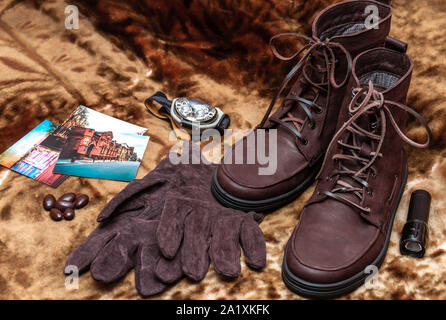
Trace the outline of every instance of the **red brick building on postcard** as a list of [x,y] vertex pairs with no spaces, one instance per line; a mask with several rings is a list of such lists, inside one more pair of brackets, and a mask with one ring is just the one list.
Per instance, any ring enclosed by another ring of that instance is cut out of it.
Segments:
[[94,131],[94,129],[72,126],[68,135],[66,143],[60,154],[60,159],[70,159],[74,161],[78,159],[105,160],[116,161],[137,161],[137,155],[134,151],[134,147],[130,147],[125,143],[119,143],[113,139],[113,134],[111,131],[101,132]]

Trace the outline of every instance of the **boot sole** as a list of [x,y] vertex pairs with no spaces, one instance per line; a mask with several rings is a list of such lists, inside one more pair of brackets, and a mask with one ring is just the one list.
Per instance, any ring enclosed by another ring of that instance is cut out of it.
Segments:
[[322,164],[322,159],[314,165],[312,173],[299,185],[293,189],[279,196],[261,200],[247,200],[238,198],[225,191],[220,185],[217,178],[217,168],[215,171],[211,184],[211,191],[215,198],[224,206],[247,212],[252,211],[260,213],[266,213],[271,212],[282,207],[296,199],[300,195],[313,183],[319,171]]
[[[340,282],[325,284],[312,283],[301,279],[295,276],[289,269],[286,262],[286,258],[284,253],[282,268],[282,278],[286,286],[292,291],[301,296],[314,299],[331,299],[343,296],[353,291],[365,283],[366,278],[371,275],[363,271],[347,279]],[[404,181],[399,192],[398,200],[395,207],[387,232],[385,244],[379,255],[371,264],[378,268],[380,267],[385,258],[390,240],[391,233],[393,226],[394,219],[406,185],[408,173],[408,169],[407,160],[406,161],[406,165]]]

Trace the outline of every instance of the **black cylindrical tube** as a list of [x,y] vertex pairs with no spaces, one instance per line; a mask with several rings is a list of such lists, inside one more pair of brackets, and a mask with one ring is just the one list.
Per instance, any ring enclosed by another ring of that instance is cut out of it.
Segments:
[[431,200],[431,195],[426,190],[417,190],[412,193],[410,201],[409,210],[406,223],[403,229],[400,244],[400,251],[402,254],[419,258],[423,257],[425,253],[426,245],[428,234],[428,225],[427,225],[429,216]]

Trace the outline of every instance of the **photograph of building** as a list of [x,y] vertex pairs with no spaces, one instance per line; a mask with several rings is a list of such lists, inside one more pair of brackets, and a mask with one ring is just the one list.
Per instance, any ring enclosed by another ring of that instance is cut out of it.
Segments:
[[84,106],[79,106],[62,125],[55,130],[52,135],[52,143],[61,145],[59,158],[52,172],[76,176],[126,181],[130,181],[135,178],[149,140],[149,136],[143,136],[147,129],[136,126],[93,110]]
[[90,128],[76,127],[71,127],[71,129],[64,147],[60,155],[61,159],[69,159],[73,162],[76,160],[85,160],[90,159],[93,161],[99,160],[120,161],[138,161],[138,156],[133,147],[124,142],[120,143],[114,140],[113,131],[99,132]]
[[62,174],[53,173],[53,169],[59,156],[59,151],[53,148],[47,143],[48,139],[57,127],[52,122],[45,120],[7,150],[0,155],[0,165],[4,166],[12,170],[35,180],[56,188],[69,177]]

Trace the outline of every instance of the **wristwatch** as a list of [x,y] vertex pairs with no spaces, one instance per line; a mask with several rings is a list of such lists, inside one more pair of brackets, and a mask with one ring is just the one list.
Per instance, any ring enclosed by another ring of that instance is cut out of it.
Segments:
[[[222,135],[225,129],[227,129],[230,123],[230,118],[222,110],[211,105],[199,99],[195,98],[182,97],[176,98],[171,101],[167,99],[166,95],[162,92],[158,91],[153,95],[145,100],[146,109],[152,114],[161,119],[170,121],[175,131],[181,128],[194,132],[196,130],[200,132],[206,129],[215,129]],[[151,102],[157,102],[160,106],[159,108],[155,108]]]

